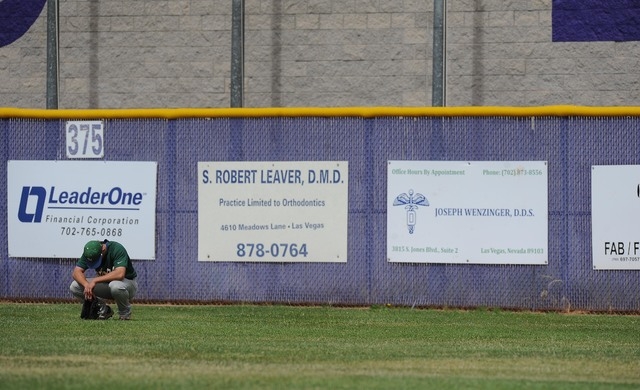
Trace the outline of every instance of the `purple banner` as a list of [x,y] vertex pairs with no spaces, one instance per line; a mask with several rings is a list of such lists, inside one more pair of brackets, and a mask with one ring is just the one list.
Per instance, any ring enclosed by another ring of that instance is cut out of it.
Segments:
[[553,0],[552,7],[552,38],[553,42],[572,41],[633,41],[640,40],[640,1],[634,0]]
[[40,14],[47,0],[0,0],[0,47],[8,45],[17,40],[29,30]]

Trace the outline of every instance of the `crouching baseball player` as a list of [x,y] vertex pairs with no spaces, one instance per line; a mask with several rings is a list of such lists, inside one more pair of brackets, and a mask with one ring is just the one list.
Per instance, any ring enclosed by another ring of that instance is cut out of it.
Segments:
[[[82,255],[77,261],[72,274],[74,280],[70,286],[71,293],[83,302],[81,318],[105,320],[113,316],[113,311],[110,306],[105,303],[106,299],[114,300],[117,305],[120,320],[131,320],[131,302],[137,291],[137,275],[130,258],[124,246],[118,242],[105,240],[101,241],[94,240],[86,243]],[[97,272],[95,278],[87,278],[84,273],[88,269],[93,269]]]

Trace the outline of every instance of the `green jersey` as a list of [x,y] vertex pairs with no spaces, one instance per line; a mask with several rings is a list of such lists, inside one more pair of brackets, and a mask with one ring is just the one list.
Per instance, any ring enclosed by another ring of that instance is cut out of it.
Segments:
[[[125,278],[130,279],[136,278],[137,274],[134,268],[131,260],[126,250],[123,245],[117,242],[105,240],[103,242],[107,247],[105,254],[102,257],[102,264],[95,270],[98,274],[110,272],[118,267],[126,267]],[[76,263],[77,266],[86,270],[88,268],[87,259],[83,254]]]

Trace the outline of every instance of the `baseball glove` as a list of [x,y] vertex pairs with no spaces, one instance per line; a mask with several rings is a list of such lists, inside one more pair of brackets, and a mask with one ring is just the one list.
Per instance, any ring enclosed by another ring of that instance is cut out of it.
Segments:
[[98,320],[106,320],[112,317],[113,315],[113,311],[109,305],[105,304],[101,304],[98,313]]
[[83,319],[89,319],[94,320],[99,318],[100,304],[98,299],[93,299],[91,300],[85,300],[83,304],[80,317]]

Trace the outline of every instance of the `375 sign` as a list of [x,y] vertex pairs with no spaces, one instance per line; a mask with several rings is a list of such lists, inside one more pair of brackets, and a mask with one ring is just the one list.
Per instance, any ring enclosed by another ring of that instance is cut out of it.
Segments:
[[66,152],[67,158],[83,159],[100,158],[104,157],[104,126],[103,121],[68,121],[65,126],[66,136]]

